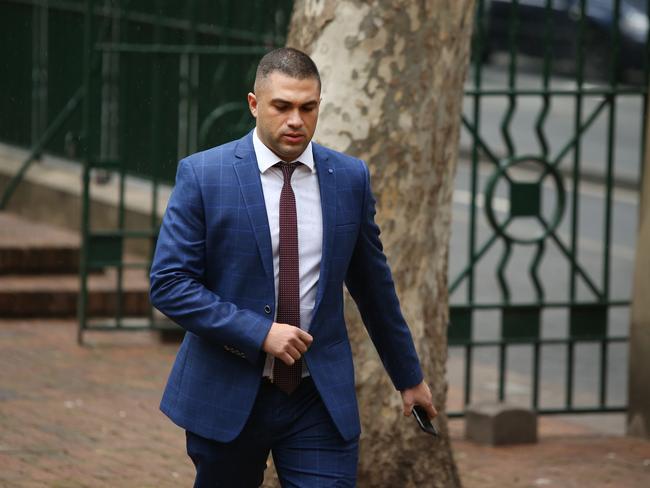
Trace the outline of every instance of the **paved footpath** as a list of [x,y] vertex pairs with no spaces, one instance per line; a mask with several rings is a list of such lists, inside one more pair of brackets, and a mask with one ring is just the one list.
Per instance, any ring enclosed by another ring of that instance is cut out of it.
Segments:
[[[193,483],[193,467],[184,452],[184,435],[158,411],[158,400],[178,345],[160,345],[154,336],[148,333],[100,334],[88,335],[89,348],[76,345],[76,325],[70,321],[6,321],[0,321],[0,487],[53,487],[62,488],[93,487],[188,487]],[[650,442],[603,434],[591,428],[563,420],[544,418],[541,423],[541,442],[533,446],[498,448],[477,446],[462,440],[462,421],[452,421],[451,428],[456,456],[465,488],[551,487],[620,488],[650,487]]]

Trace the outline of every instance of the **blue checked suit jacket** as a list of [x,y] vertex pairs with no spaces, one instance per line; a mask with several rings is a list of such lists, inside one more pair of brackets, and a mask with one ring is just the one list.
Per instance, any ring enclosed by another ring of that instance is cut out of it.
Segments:
[[[259,170],[253,148],[251,132],[242,139],[190,156],[179,163],[175,185],[161,227],[151,271],[151,300],[153,305],[187,331],[179,350],[161,401],[161,410],[177,425],[206,438],[227,442],[237,437],[249,417],[261,380],[265,357],[261,347],[274,318],[275,298],[271,241]],[[323,218],[323,241],[319,283],[310,332],[315,339],[304,358],[318,390],[342,437],[348,440],[361,433],[355,390],[352,356],[343,314],[343,282],[355,300],[372,340],[395,387],[400,390],[418,384],[423,378],[409,329],[404,321],[374,219],[375,201],[371,193],[368,169],[362,161],[313,143],[313,149],[320,189]]]

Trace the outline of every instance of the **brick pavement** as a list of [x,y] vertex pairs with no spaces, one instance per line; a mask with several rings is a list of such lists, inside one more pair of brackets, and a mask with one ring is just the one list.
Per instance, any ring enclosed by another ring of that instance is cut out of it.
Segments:
[[[76,327],[73,321],[0,321],[0,487],[134,487],[191,487],[194,468],[184,453],[184,435],[157,410],[158,401],[177,345],[160,345],[150,333],[88,334],[89,347],[79,348],[76,343]],[[557,418],[544,418],[541,422],[541,441],[538,445],[498,448],[477,446],[462,440],[462,421],[453,421],[450,426],[457,460],[465,488],[553,487],[632,488],[650,486],[650,442],[603,434],[587,426]]]
[[170,423],[157,409],[158,400],[177,345],[159,345],[149,333],[121,333],[120,337],[104,335],[87,335],[92,347],[79,348],[76,343],[76,325],[70,321],[24,322],[18,321],[4,322],[0,325],[0,467],[0,487],[166,487],[191,486],[193,467],[185,455],[182,432]]

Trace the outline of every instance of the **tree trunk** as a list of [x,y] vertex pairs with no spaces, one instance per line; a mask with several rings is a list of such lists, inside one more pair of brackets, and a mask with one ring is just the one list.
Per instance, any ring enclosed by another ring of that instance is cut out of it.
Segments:
[[[644,156],[643,179],[641,185],[639,205],[639,230],[637,238],[634,281],[631,314],[631,326],[630,330],[628,395],[629,403],[627,415],[627,434],[650,439],[650,390],[648,386],[650,379],[650,304],[648,298],[650,294],[650,145],[646,144],[646,151]],[[647,121],[646,141],[650,141],[650,110]]]
[[[447,267],[453,181],[457,156],[463,84],[467,70],[474,8],[474,0],[411,0],[364,2],[349,0],[296,0],[287,45],[303,50],[313,57],[321,73],[323,85],[319,124],[315,139],[326,146],[362,158],[369,164],[377,206],[377,220],[382,230],[382,239],[393,273],[405,316],[413,334],[427,380],[433,389],[435,405],[443,411],[446,399],[445,367],[447,356],[446,328],[448,320]],[[438,418],[443,438],[437,441],[419,431],[413,419],[403,417],[400,395],[394,390],[348,296],[347,317],[355,358],[357,386],[363,426],[359,470],[360,487],[458,487],[460,483],[451,452],[444,413]]]

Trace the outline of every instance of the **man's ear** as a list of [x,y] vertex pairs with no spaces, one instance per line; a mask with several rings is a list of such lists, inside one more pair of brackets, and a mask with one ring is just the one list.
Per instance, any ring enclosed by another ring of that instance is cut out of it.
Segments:
[[253,117],[256,118],[257,116],[257,99],[255,94],[251,92],[249,92],[247,96],[247,98],[249,109]]

